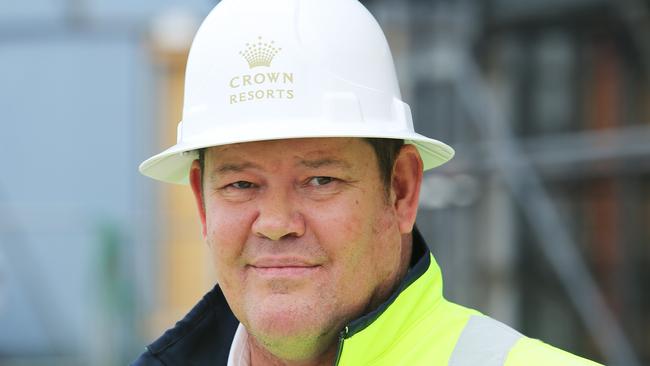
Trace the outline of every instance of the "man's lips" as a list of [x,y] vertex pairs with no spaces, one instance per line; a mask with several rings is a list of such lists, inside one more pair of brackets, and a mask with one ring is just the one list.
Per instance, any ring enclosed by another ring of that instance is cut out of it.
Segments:
[[254,260],[247,266],[258,274],[265,276],[277,277],[278,276],[282,277],[303,276],[311,273],[318,269],[320,265],[307,259],[296,257],[265,257]]

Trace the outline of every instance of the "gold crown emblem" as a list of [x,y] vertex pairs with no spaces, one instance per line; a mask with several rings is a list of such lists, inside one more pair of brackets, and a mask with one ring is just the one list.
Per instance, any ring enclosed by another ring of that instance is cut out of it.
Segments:
[[261,66],[270,66],[273,59],[282,48],[275,48],[274,41],[264,42],[261,36],[254,42],[246,43],[246,48],[238,53],[245,58],[249,65],[250,69]]

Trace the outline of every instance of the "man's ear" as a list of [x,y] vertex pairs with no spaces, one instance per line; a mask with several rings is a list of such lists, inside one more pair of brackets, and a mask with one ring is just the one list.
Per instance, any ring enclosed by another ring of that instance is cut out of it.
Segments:
[[418,206],[420,189],[423,177],[423,162],[415,146],[410,144],[405,144],[400,150],[395,161],[391,186],[392,203],[397,215],[398,221],[398,226],[401,234],[407,234],[412,231],[416,218]]
[[205,202],[203,195],[204,194],[202,184],[202,173],[200,165],[198,160],[194,160],[192,164],[190,169],[189,176],[190,183],[194,196],[200,218],[202,227],[202,234],[205,239],[207,234],[205,206],[204,204]]

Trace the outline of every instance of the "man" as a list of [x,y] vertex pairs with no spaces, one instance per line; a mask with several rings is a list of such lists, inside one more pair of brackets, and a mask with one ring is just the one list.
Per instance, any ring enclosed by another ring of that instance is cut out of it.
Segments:
[[414,132],[409,108],[401,100],[392,60],[383,34],[370,14],[355,0],[224,0],[211,12],[196,35],[188,61],[183,122],[179,126],[178,144],[141,164],[143,174],[168,182],[191,184],[204,234],[212,256],[218,284],[183,320],[148,347],[134,365],[595,365],[587,361],[526,337],[496,321],[443,299],[441,272],[414,224],[423,172],[450,160],[454,151],[447,145]]

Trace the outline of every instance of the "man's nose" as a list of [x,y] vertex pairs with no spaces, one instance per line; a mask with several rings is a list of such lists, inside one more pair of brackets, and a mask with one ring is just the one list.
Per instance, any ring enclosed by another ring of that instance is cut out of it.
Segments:
[[256,236],[276,241],[286,237],[299,237],[303,235],[305,231],[305,224],[304,219],[297,206],[291,199],[289,194],[275,193],[269,195],[260,201],[258,216],[253,223],[252,228],[253,232]]

